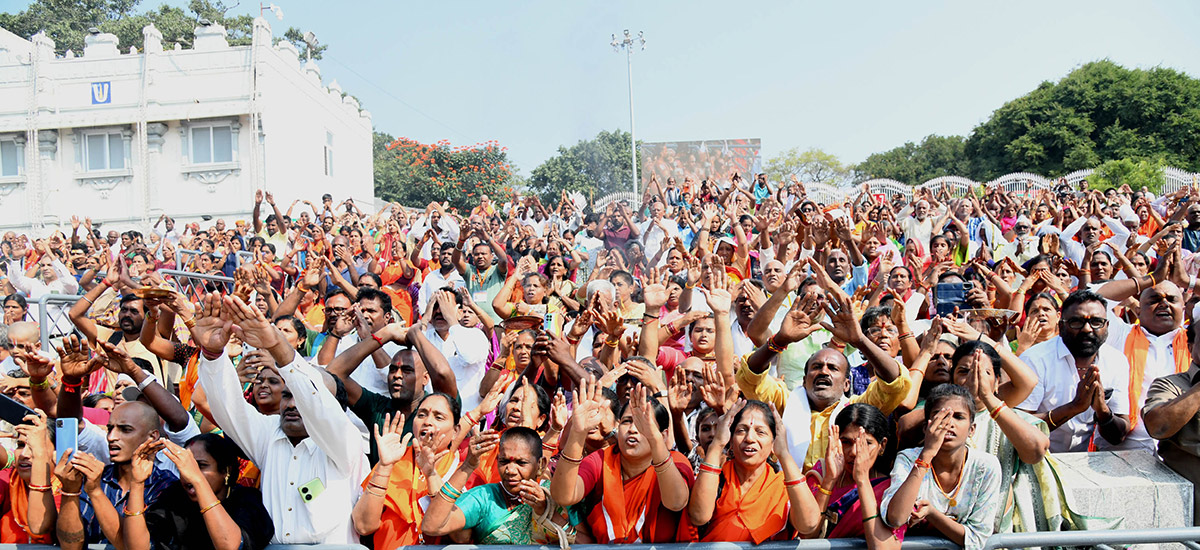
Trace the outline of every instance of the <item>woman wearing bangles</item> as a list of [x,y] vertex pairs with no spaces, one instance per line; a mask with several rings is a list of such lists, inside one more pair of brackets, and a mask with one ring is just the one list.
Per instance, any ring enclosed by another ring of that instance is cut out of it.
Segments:
[[809,473],[809,484],[824,518],[815,531],[800,533],[805,538],[840,538],[863,537],[870,550],[898,549],[908,526],[902,525],[895,529],[888,527],[880,517],[878,504],[891,484],[889,476],[895,437],[894,426],[878,409],[868,404],[856,403],[848,406],[839,413],[830,427],[830,443],[827,447],[825,458],[817,462]]
[[374,429],[379,460],[364,484],[365,492],[356,503],[352,515],[355,530],[361,537],[373,536],[375,550],[391,550],[403,546],[437,543],[423,537],[421,531],[422,520],[431,497],[441,489],[443,477],[449,474],[458,463],[459,455],[451,450],[459,417],[458,402],[442,392],[425,395],[416,405],[410,434],[403,436],[404,414],[385,415],[382,432],[377,424]]
[[907,523],[910,529],[944,537],[968,550],[979,550],[993,532],[995,519],[1000,502],[1000,464],[995,457],[980,450],[967,448],[974,431],[975,398],[966,388],[952,384],[943,384],[933,389],[927,398],[925,408],[927,421],[924,446],[899,452],[891,474],[891,485],[885,494],[880,514],[887,525],[897,527]]
[[[261,550],[267,546],[274,534],[274,526],[263,504],[260,491],[237,484],[239,449],[230,439],[214,434],[203,434],[190,439],[183,448],[165,439],[144,443],[135,452],[131,464],[133,480],[121,525],[126,550]],[[166,489],[156,502],[146,509],[141,486],[149,477],[157,454],[161,450],[177,466],[181,480]]]
[[[444,536],[470,531],[472,540],[478,544],[541,544],[556,541],[565,546],[574,540],[564,514],[549,497],[549,489],[538,481],[548,461],[543,454],[541,437],[534,430],[524,427],[511,427],[501,434],[489,431],[476,434],[470,441],[466,460],[441,486],[435,498],[431,501],[422,523],[422,531],[427,536]],[[480,456],[496,447],[501,477],[500,483],[485,484],[464,492],[460,489],[477,466]]]
[[601,424],[606,399],[597,382],[590,378],[582,381],[574,398],[574,409],[549,488],[556,503],[569,506],[584,502],[587,523],[597,544],[632,543],[692,542],[697,540],[695,529],[685,515],[693,479],[691,466],[683,455],[669,450],[665,442],[669,425],[669,411],[656,400],[649,399],[647,389],[640,384],[634,387],[618,414],[616,445],[583,456],[588,433]]
[[[815,530],[820,518],[816,502],[804,481],[802,473],[789,452],[783,421],[771,407],[760,401],[743,400],[723,415],[706,453],[688,505],[689,518],[702,534],[701,542],[752,542],[756,545],[768,540],[791,538],[786,527],[802,532]],[[767,461],[773,451],[777,457],[782,471],[777,471]]]
[[[35,410],[36,414],[24,417],[27,423],[14,426],[18,442],[15,451],[5,452],[0,448],[0,454],[10,466],[15,466],[9,479],[7,494],[0,519],[0,543],[11,544],[53,544],[52,534],[54,530],[57,514],[51,477],[56,465],[54,461],[55,448],[51,441],[45,413]],[[69,465],[70,453],[65,453],[63,463]]]

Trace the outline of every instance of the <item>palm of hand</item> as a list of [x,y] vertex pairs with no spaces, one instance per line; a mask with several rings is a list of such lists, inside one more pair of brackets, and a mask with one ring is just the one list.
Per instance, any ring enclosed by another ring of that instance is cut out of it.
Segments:
[[403,455],[405,450],[401,444],[402,436],[398,433],[388,433],[379,438],[377,442],[378,453],[380,462],[391,464],[399,460]]
[[223,320],[218,317],[205,317],[195,321],[195,325],[191,330],[193,339],[203,348],[212,351],[222,350],[229,340],[230,333]]
[[81,377],[91,373],[93,369],[87,352],[78,350],[71,350],[61,357],[61,368],[64,376]]
[[722,289],[715,289],[707,291],[707,301],[710,308],[716,313],[727,313],[731,310],[732,297],[728,290]]
[[666,303],[668,294],[665,286],[661,284],[651,284],[644,287],[643,292],[643,299],[648,308],[651,306],[660,306]]
[[53,371],[54,365],[46,358],[39,354],[22,354],[22,370],[32,378],[34,377],[43,378],[50,375]]

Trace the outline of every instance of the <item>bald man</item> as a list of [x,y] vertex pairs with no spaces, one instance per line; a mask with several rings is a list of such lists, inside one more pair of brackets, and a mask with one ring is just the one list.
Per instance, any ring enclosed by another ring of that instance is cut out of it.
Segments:
[[[1182,328],[1184,319],[1182,290],[1169,280],[1156,283],[1150,275],[1136,280],[1127,279],[1110,281],[1099,288],[1098,293],[1117,304],[1136,294],[1139,301],[1137,320],[1132,326],[1116,315],[1112,307],[1108,307],[1109,332],[1107,344],[1124,353],[1130,364],[1129,387],[1131,431],[1124,442],[1115,449],[1156,449],[1156,441],[1151,438],[1140,415],[1152,382],[1158,378],[1188,371],[1191,361],[1191,355],[1185,332]],[[1101,438],[1097,438],[1099,449],[1114,448]]]
[[[107,428],[107,450],[111,463],[103,467],[98,486],[91,490],[65,482],[56,531],[63,550],[80,550],[85,544],[108,543],[121,547],[123,542],[119,538],[120,518],[125,511],[129,488],[133,484],[131,462],[140,444],[160,439],[161,420],[153,407],[140,401],[123,403],[113,410]],[[156,502],[163,490],[178,480],[177,476],[156,463],[149,478],[144,483],[145,506],[150,507]],[[77,451],[77,456],[96,467],[100,462],[99,458]],[[145,510],[128,510],[132,513],[140,513]],[[71,493],[82,493],[77,497]]]

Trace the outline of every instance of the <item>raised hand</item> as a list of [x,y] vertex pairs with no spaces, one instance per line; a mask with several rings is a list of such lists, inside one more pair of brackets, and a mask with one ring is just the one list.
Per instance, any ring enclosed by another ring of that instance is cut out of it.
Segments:
[[733,419],[746,405],[746,400],[739,400],[722,414],[714,431],[714,436],[712,441],[709,445],[709,451],[723,449],[728,443],[731,437]]
[[815,307],[820,307],[822,301],[819,295],[807,294],[800,300],[795,302],[784,318],[779,330],[774,337],[776,345],[786,345],[803,340],[822,327],[807,313]]
[[59,480],[62,486],[62,490],[66,492],[79,493],[82,486],[85,480],[83,473],[79,470],[73,467],[74,454],[83,454],[72,448],[73,449],[65,449],[63,453],[55,465],[53,473]]
[[931,419],[926,424],[923,448],[920,454],[927,461],[937,454],[941,447],[951,424],[953,411],[948,407],[944,407],[935,413]]
[[829,438],[823,464],[823,472],[821,486],[828,490],[832,489],[842,476],[845,464],[843,448],[840,439],[840,429],[834,422],[830,422],[828,428]]
[[197,311],[194,324],[190,328],[192,339],[201,347],[211,354],[218,354],[223,351],[232,333],[232,321],[223,312],[222,296],[217,293],[208,293],[201,298],[200,307]]
[[61,346],[55,346],[60,358],[60,369],[63,376],[75,379],[82,379],[105,366],[105,360],[90,357],[89,349],[86,342],[74,334],[63,339]]
[[31,382],[42,382],[53,373],[55,365],[52,359],[40,351],[29,353],[20,348],[14,347],[12,353],[21,369],[30,377]]
[[601,420],[601,413],[604,399],[602,390],[605,386],[598,384],[593,376],[589,376],[581,381],[579,386],[573,393],[573,401],[574,409],[568,425],[569,429],[580,434],[586,434],[599,427]]
[[233,323],[231,327],[245,343],[259,349],[271,349],[277,346],[281,339],[277,328],[268,321],[262,312],[256,307],[251,307],[237,297],[224,297],[224,309]]
[[465,461],[466,465],[473,469],[478,467],[480,458],[485,454],[497,447],[499,443],[499,433],[489,430],[480,432],[476,426],[476,430],[473,434],[470,440],[467,457]]
[[695,388],[682,367],[677,367],[674,372],[668,391],[668,404],[672,412],[682,413],[686,412],[695,391]]
[[661,429],[654,416],[653,409],[649,402],[649,391],[645,385],[639,384],[634,387],[630,393],[629,409],[638,432],[649,438],[662,438]]
[[552,431],[561,433],[570,419],[571,413],[566,401],[565,395],[560,387],[555,394],[551,408],[550,420],[550,427]]
[[385,415],[382,431],[378,424],[372,426],[379,456],[379,464],[386,467],[396,463],[402,458],[412,437],[411,433],[403,435],[404,421],[404,414],[397,413],[394,417],[390,413]]
[[728,386],[722,374],[718,372],[715,366],[709,366],[704,369],[705,384],[700,389],[703,400],[709,407],[719,412],[727,411],[738,398],[739,390],[736,385]]
[[[154,468],[156,455],[164,446],[163,440],[153,440],[142,443],[135,451],[131,460],[130,468],[133,481],[143,483],[150,478]],[[207,483],[201,474],[200,479]]]

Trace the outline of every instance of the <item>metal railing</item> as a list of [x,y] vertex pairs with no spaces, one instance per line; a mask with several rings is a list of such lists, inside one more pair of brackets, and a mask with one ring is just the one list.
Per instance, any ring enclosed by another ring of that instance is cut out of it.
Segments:
[[40,342],[42,351],[53,354],[51,340],[68,335],[74,331],[75,327],[68,314],[69,310],[82,296],[78,295],[48,294],[42,296],[36,301],[37,307],[37,318],[40,334]]
[[185,298],[191,301],[197,301],[203,294],[213,291],[223,293],[232,292],[234,280],[229,277],[177,270],[161,270],[157,272],[167,278]]
[[1200,550],[1200,527],[1180,527],[1174,528],[1072,531],[1009,533],[992,535],[985,543],[984,550],[991,550],[1003,548],[1022,548],[1034,546],[1089,546],[1100,549],[1110,548],[1110,545],[1182,543],[1187,548]]
[[[598,550],[617,547],[626,550],[801,550],[861,550],[866,547],[863,539],[847,538],[843,539],[812,539],[766,542],[757,545],[747,542],[717,542],[603,545],[595,544],[575,544],[570,546],[570,550]],[[558,544],[543,546],[489,545],[406,546],[404,550],[558,550]],[[935,537],[906,537],[901,546],[902,550],[960,550],[961,547],[946,539]]]

